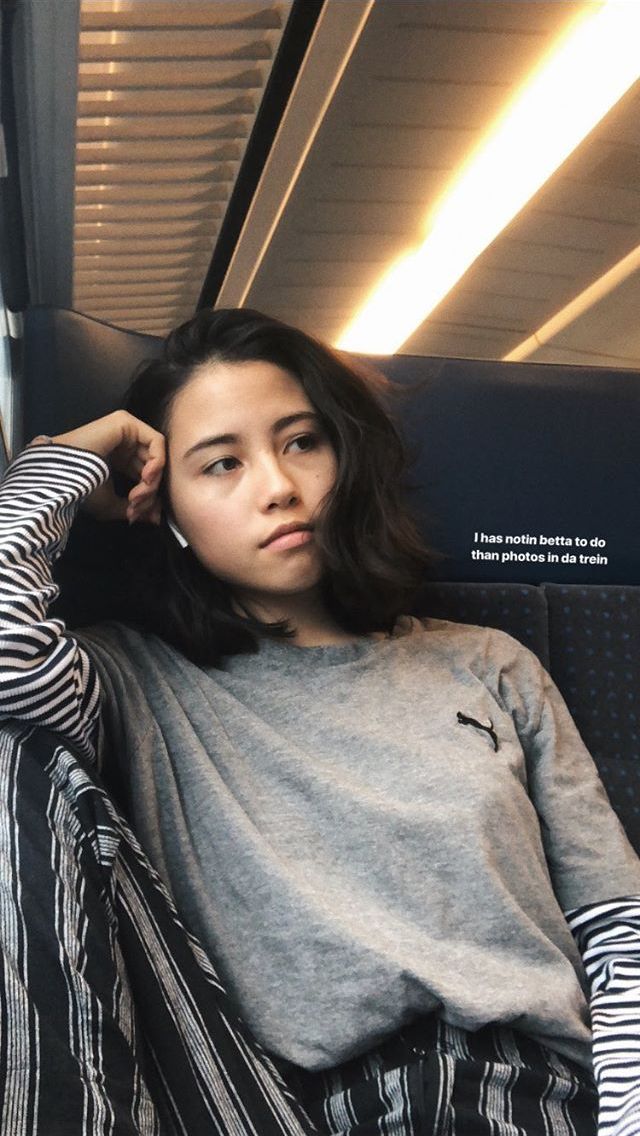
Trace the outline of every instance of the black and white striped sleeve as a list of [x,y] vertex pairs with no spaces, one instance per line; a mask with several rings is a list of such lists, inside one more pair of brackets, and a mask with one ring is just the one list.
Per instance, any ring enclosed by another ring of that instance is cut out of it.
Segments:
[[65,446],[42,444],[25,449],[10,465],[0,486],[0,718],[12,718],[44,725],[62,734],[87,756],[94,758],[93,738],[99,711],[99,685],[95,670],[85,651],[66,630],[62,620],[47,617],[48,606],[59,593],[50,573],[52,565],[63,549],[80,501],[109,477],[108,465],[95,454]]
[[579,907],[565,914],[581,953],[591,990],[590,1004],[592,1017],[594,1069],[599,1098],[598,1136],[640,1136],[640,896],[629,896]]

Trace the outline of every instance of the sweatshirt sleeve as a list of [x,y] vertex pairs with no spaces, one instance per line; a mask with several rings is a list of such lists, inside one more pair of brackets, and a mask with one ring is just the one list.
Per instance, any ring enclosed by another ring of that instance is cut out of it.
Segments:
[[640,862],[609,800],[595,764],[583,741],[560,692],[537,658],[525,648],[511,641],[502,649],[499,659],[499,699],[511,717],[524,752],[528,795],[537,813],[548,869],[559,905],[564,912],[620,895],[634,895],[640,891]]
[[640,1136],[640,881],[640,863],[608,799],[594,763],[557,688],[536,658],[520,649],[503,677],[503,697],[512,714],[526,755],[529,794],[538,815],[548,866],[554,889],[580,951],[588,982],[593,1036],[593,1061],[599,1100],[598,1136]]
[[59,619],[48,618],[48,606],[59,594],[52,577],[52,565],[63,550],[72,521],[82,500],[110,476],[106,463],[93,453],[55,444],[42,444],[27,448],[11,463],[0,486],[0,717],[17,719],[47,727],[61,734],[91,760],[95,757],[94,736],[99,713],[100,688],[91,660]]
[[564,913],[581,953],[590,986],[590,1002],[593,1036],[593,1061],[599,1099],[598,1136],[637,1136],[640,1131],[640,894],[587,905]]

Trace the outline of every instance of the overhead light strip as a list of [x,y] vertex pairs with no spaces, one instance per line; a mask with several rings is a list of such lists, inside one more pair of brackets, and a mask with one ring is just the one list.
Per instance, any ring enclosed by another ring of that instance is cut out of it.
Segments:
[[576,22],[572,23],[529,79],[477,149],[433,213],[425,241],[394,263],[388,270],[336,344],[340,349],[373,354],[394,354],[445,297],[472,264],[509,223],[640,75],[640,0],[609,0],[602,4],[588,3]]
[[519,344],[504,357],[504,361],[521,361],[529,357],[537,350],[556,336],[640,269],[640,244],[628,254],[574,298],[543,325],[532,335]]

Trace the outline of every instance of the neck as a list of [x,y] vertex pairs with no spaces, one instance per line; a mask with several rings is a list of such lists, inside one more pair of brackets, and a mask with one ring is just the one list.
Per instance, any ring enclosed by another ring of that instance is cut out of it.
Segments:
[[327,611],[318,592],[314,592],[259,601],[249,596],[237,597],[241,601],[244,609],[263,621],[270,622],[285,620],[295,629],[295,635],[287,640],[289,644],[300,647],[334,645],[352,642],[360,638],[357,634],[346,631],[340,627]]

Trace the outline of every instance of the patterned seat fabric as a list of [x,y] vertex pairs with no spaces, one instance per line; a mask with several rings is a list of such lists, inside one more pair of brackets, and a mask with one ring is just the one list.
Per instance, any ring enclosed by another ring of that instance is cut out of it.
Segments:
[[534,652],[548,670],[549,666],[547,624],[547,606],[544,592],[539,586],[507,583],[495,584],[467,583],[432,583],[425,587],[419,598],[415,614],[463,623],[494,627],[510,634]]
[[549,612],[550,670],[596,763],[611,800],[636,850],[640,851],[640,660],[638,650],[640,639],[640,588],[621,586],[587,586],[550,584],[545,586]]

